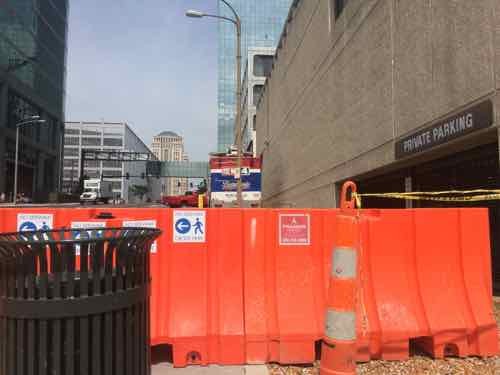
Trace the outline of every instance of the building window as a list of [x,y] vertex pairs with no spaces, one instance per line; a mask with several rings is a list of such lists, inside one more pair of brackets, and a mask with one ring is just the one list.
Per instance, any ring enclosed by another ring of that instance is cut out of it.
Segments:
[[9,90],[8,95],[8,117],[7,126],[11,128],[15,128],[17,123],[19,123],[34,115],[42,115],[41,110],[13,92]]
[[97,131],[86,130],[82,130],[82,135],[97,136],[101,137],[101,132]]
[[120,161],[103,161],[102,163],[103,168],[122,168],[122,162]]
[[255,107],[258,103],[262,94],[264,87],[264,85],[254,85],[253,88],[253,104]]
[[111,186],[112,189],[115,190],[120,190],[121,192],[122,188],[122,182],[118,181],[112,181]]
[[79,160],[77,159],[65,159],[63,162],[64,167],[67,168],[78,168],[79,164]]
[[75,170],[64,170],[63,174],[63,178],[66,180],[68,180],[73,181],[78,179],[78,172],[75,168]]
[[71,156],[80,156],[79,149],[77,148],[66,148],[65,146],[64,151],[64,157]]
[[121,138],[104,138],[103,143],[104,146],[112,146],[119,147],[123,146],[123,139]]
[[253,68],[254,72],[254,76],[265,77],[269,77],[273,68],[273,66],[274,56],[270,55],[255,55],[254,58],[254,66]]
[[120,170],[103,170],[102,173],[104,176],[109,177],[122,177],[122,171]]
[[66,145],[79,145],[79,138],[77,137],[67,137],[67,135],[64,139],[65,146]]
[[340,16],[346,5],[348,1],[349,0],[332,0],[333,4],[334,3],[333,7],[336,20],[339,16]]
[[87,179],[96,179],[101,177],[100,174],[101,173],[97,170],[87,170],[84,172],[84,176],[87,176]]
[[74,129],[66,128],[65,130],[65,134],[70,135],[78,135],[80,134],[80,130],[78,129]]
[[99,161],[92,161],[86,160],[84,164],[84,167],[87,168],[99,168]]
[[82,140],[82,145],[85,146],[100,146],[101,144],[101,139],[99,138],[95,138],[83,137]]
[[253,124],[252,128],[255,132],[256,130],[256,115],[253,115]]
[[61,136],[64,128],[60,128],[60,123],[59,123],[53,118],[48,118],[45,123],[49,123],[51,127],[52,131],[52,136],[50,142],[52,147],[57,147],[60,143]]

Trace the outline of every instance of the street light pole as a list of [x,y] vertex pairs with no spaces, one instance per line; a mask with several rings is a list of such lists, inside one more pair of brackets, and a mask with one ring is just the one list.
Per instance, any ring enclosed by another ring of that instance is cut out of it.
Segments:
[[19,136],[20,128],[25,125],[37,123],[43,123],[46,121],[37,116],[33,116],[28,119],[22,121],[16,124],[16,140],[15,155],[14,178],[13,200],[13,204],[16,204],[17,191],[18,187],[18,165],[19,143]]
[[18,177],[18,161],[19,141],[19,130],[20,126],[16,125],[16,138],[15,157],[14,178],[13,199],[13,204],[16,204],[17,199],[17,191],[18,185],[17,187]]
[[241,20],[238,14],[232,5],[227,0],[220,0],[232,11],[234,18],[208,14],[202,12],[190,10],[186,12],[186,16],[196,18],[209,17],[221,19],[231,22],[235,25],[236,29],[236,76],[236,97],[237,101],[236,106],[236,112],[234,129],[236,133],[237,153],[237,204],[240,208],[243,206],[241,170],[242,166],[243,142],[243,136],[241,126],[241,100],[242,96],[241,79],[242,58],[241,51]]
[[242,165],[243,143],[243,139],[241,119],[242,92],[241,73],[242,64],[241,47],[241,23],[238,17],[237,28],[237,58],[236,56],[237,64],[237,75],[236,73],[237,81],[237,106],[236,113],[235,126],[237,141],[237,147],[238,151],[237,164],[238,175],[237,184],[237,199],[238,207],[243,208],[242,186],[242,177],[241,173]]

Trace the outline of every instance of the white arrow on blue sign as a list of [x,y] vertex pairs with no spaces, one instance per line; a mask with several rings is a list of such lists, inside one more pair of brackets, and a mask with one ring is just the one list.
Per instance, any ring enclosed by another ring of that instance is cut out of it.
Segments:
[[180,243],[185,242],[192,243],[201,243],[205,242],[206,236],[206,212],[201,210],[173,210],[173,243]]
[[191,229],[191,224],[188,219],[184,218],[181,218],[176,222],[175,227],[176,231],[180,234],[184,234],[188,233]]

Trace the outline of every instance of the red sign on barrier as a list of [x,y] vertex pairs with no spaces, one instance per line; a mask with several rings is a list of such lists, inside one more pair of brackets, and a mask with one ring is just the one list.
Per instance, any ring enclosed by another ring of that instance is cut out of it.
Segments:
[[310,245],[310,216],[307,214],[279,214],[279,245]]

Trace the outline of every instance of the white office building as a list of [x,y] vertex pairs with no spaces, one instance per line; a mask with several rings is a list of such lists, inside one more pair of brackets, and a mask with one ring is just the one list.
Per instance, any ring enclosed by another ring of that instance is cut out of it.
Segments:
[[248,47],[247,63],[242,84],[242,94],[241,123],[243,134],[243,146],[246,151],[253,152],[256,156],[256,131],[255,127],[256,121],[257,105],[259,101],[265,85],[267,77],[269,76],[272,69],[274,59],[275,49],[267,47]]
[[[126,123],[86,122],[65,122],[63,190],[67,192],[74,192],[79,188],[81,153],[82,149],[110,151],[151,153],[151,151]],[[89,178],[101,178],[112,181],[113,192],[128,203],[138,202],[139,197],[133,193],[135,186],[147,186],[149,190],[145,198],[156,202],[160,197],[160,179],[146,176],[146,162],[142,161],[133,162],[111,161],[86,161],[83,174]]]

